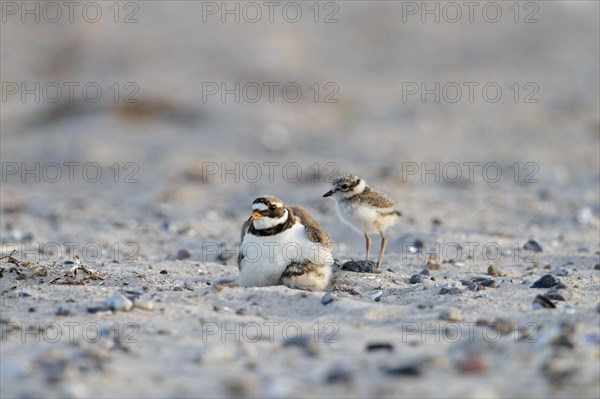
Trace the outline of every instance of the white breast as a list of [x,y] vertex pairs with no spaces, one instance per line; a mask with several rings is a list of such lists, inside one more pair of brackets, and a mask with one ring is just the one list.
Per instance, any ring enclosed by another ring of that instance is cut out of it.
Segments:
[[306,236],[305,227],[297,221],[292,227],[279,234],[271,236],[255,236],[251,234],[245,234],[240,250],[244,257],[241,263],[241,269],[238,282],[242,286],[265,286],[278,284],[281,276],[287,265],[295,261],[308,261],[320,264],[333,264],[333,258],[331,252],[321,246],[310,241]]
[[[367,205],[354,203],[350,201],[337,201],[336,208],[339,216],[341,220],[359,232],[379,232],[380,228],[389,226],[388,217],[382,218],[381,213],[392,212],[395,208],[372,208]],[[389,217],[390,221],[396,217],[393,215]]]

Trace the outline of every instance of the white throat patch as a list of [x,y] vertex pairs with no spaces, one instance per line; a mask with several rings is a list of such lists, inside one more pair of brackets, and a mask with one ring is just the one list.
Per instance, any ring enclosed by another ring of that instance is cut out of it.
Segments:
[[283,216],[279,218],[272,218],[263,216],[259,219],[253,221],[253,224],[256,229],[261,230],[271,228],[281,224],[285,223],[288,217],[288,212],[286,208]]

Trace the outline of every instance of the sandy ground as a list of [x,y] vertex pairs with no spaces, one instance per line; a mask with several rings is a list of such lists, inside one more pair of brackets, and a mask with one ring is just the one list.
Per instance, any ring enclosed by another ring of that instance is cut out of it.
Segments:
[[[298,22],[277,8],[270,23],[266,7],[259,21],[239,2],[240,21],[221,19],[220,2],[120,2],[117,16],[112,2],[97,2],[103,15],[92,24],[76,9],[72,21],[47,22],[55,15],[40,2],[40,23],[3,4],[0,44],[2,96],[0,115],[2,163],[0,296],[1,304],[0,395],[4,397],[592,397],[600,396],[600,167],[599,6],[597,2],[521,2],[516,16],[513,2],[478,3],[470,23],[466,7],[457,23],[447,21],[456,15],[440,1],[440,21],[414,10],[421,2],[319,2],[316,20],[314,2],[298,2],[303,15]],[[240,288],[225,282],[237,275],[234,253],[253,198],[269,193],[310,209],[336,241],[339,263],[365,256],[362,236],[338,222],[332,201],[321,197],[334,175],[354,172],[395,199],[404,217],[389,232],[390,242],[380,275],[337,270],[329,294],[278,287]],[[93,272],[71,272],[74,254]],[[234,87],[238,81],[240,99],[210,90]],[[546,274],[554,277],[547,288],[530,288]],[[293,87],[301,87],[303,97],[292,103]],[[264,82],[277,84],[272,102]],[[262,98],[252,102],[255,86],[263,87]],[[64,82],[75,82],[72,102]],[[103,92],[97,102],[90,101],[97,87]],[[496,4],[503,16],[491,23]],[[56,85],[63,88],[62,97],[54,102]],[[537,242],[543,251],[533,252],[529,239]],[[437,92],[421,98],[422,87]],[[503,95],[495,102],[493,91],[499,87]],[[501,272],[488,274],[493,263]],[[463,94],[454,102],[457,85]],[[470,102],[468,85],[475,88]]]

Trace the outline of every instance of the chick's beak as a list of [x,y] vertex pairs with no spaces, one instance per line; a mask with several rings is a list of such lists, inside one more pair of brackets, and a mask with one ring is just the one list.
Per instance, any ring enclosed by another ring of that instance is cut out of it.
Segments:
[[261,218],[263,216],[258,212],[253,212],[251,218],[252,216],[252,220],[257,220]]
[[323,195],[323,197],[327,197],[331,196],[334,192],[336,190],[331,190],[329,191]]

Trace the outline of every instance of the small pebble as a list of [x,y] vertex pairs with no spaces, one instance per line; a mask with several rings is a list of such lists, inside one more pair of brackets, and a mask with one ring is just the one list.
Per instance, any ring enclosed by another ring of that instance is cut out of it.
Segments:
[[342,270],[345,270],[360,273],[374,273],[376,270],[376,263],[373,261],[367,261],[348,261],[342,265]]
[[412,253],[414,253],[413,254],[421,251],[424,245],[423,241],[419,239],[417,239],[414,243],[410,244],[407,248],[407,252]]
[[175,260],[182,260],[187,259],[191,257],[191,254],[189,250],[185,249],[181,249],[177,252]]
[[501,333],[502,336],[507,335],[516,330],[518,326],[517,322],[506,319],[499,318],[490,325],[490,326]]
[[449,309],[448,309],[441,312],[439,318],[442,320],[446,320],[452,322],[457,322],[462,320],[463,318],[462,312],[459,309],[453,308]]
[[299,347],[304,350],[305,353],[310,356],[315,356],[319,353],[319,348],[316,342],[312,339],[312,335],[302,335],[291,338],[285,338],[283,344],[284,347],[288,347],[295,346]]
[[112,310],[107,306],[93,306],[87,308],[87,312],[92,314],[100,312],[106,312]]
[[429,276],[431,273],[429,268],[426,267],[422,269],[419,274],[427,276]]
[[558,280],[558,279],[551,275],[547,274],[548,275],[545,275],[541,278],[533,283],[530,287],[531,288],[550,288],[556,286],[559,288],[565,288],[567,287]]
[[455,282],[453,283],[445,284],[440,290],[439,294],[443,295],[447,294],[452,295],[458,295],[464,292],[465,288],[461,282]]
[[462,374],[480,374],[485,373],[488,369],[488,365],[482,357],[470,355],[458,361],[456,365],[457,370]]
[[236,359],[236,351],[234,347],[230,345],[216,344],[217,345],[204,346],[198,358],[198,362],[202,364],[212,365],[219,364],[225,364],[230,363]]
[[600,270],[600,264],[596,264],[594,267],[595,270]]
[[538,243],[534,240],[531,239],[524,244],[523,249],[529,251],[538,252],[542,252],[543,250],[539,243]]
[[461,284],[469,290],[473,291],[477,291],[478,287],[478,286],[475,282],[466,280],[462,280],[464,281],[461,281]]
[[423,373],[423,369],[430,363],[432,362],[433,358],[426,356],[422,356],[415,358],[406,360],[399,364],[398,365],[389,367],[390,366],[383,367],[382,370],[385,374],[392,376],[410,376],[414,377],[419,376]]
[[494,280],[489,278],[478,277],[471,280],[473,282],[477,284],[478,285],[486,287],[496,288],[498,287],[498,283]]
[[322,297],[321,302],[323,305],[327,305],[335,300],[334,296],[330,293],[328,292]]
[[423,278],[423,276],[419,274],[416,274],[410,277],[410,283],[413,284],[417,284],[422,282]]
[[501,270],[494,265],[493,264],[488,267],[487,274],[491,276],[498,277],[503,276],[504,274]]
[[568,270],[567,270],[563,268],[559,267],[553,273],[554,275],[559,276],[567,276],[569,274]]
[[369,297],[370,300],[374,300],[376,302],[380,302],[383,292],[384,291],[380,291],[382,290],[376,292]]
[[565,301],[570,300],[572,299],[574,295],[572,291],[571,290],[563,289],[559,291],[558,287],[553,287],[543,295],[549,299],[557,301]]
[[533,303],[533,307],[534,309],[547,308],[556,308],[556,307],[551,301],[551,300],[546,297],[542,295],[537,295],[534,300]]
[[144,310],[150,311],[154,309],[154,306],[152,301],[136,300],[134,302],[134,307],[137,308]]
[[328,384],[345,383],[353,381],[353,375],[352,371],[348,368],[343,366],[337,365],[327,372],[327,375],[325,381]]
[[426,264],[429,269],[434,270],[438,270],[442,268],[442,267],[435,259],[431,258],[429,258]]
[[217,259],[223,262],[225,262],[232,258],[233,257],[233,253],[228,251],[222,251],[217,255]]
[[71,314],[70,310],[67,309],[60,306],[56,312],[55,315],[58,316],[70,316]]
[[106,303],[107,307],[114,311],[130,311],[133,307],[133,302],[123,295],[116,293]]
[[394,348],[393,344],[389,343],[381,342],[377,342],[375,343],[368,343],[365,349],[369,352],[378,351],[384,351],[393,352]]
[[160,274],[165,275],[169,274],[168,273],[168,271],[166,270],[162,270],[161,269]]

